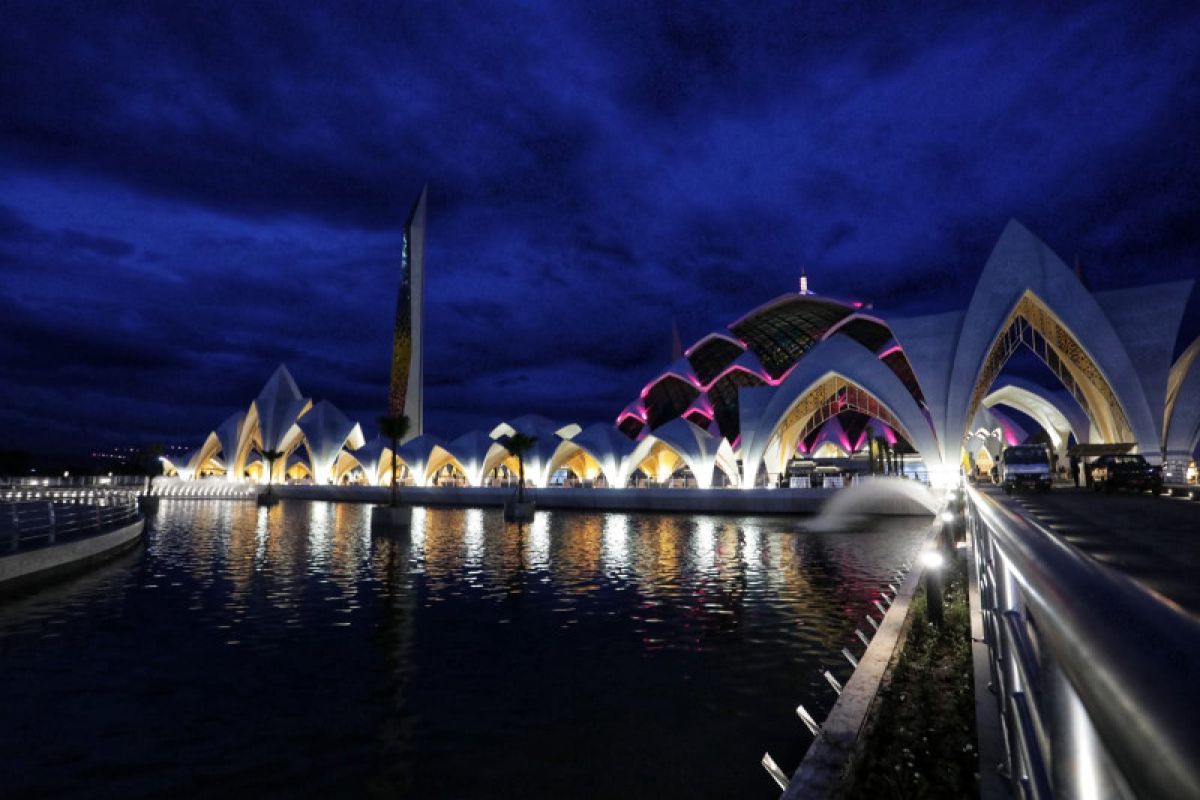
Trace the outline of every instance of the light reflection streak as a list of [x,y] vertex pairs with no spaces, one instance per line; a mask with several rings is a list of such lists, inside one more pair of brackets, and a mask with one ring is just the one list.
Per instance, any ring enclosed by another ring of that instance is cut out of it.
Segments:
[[716,525],[710,518],[697,518],[694,540],[694,554],[697,567],[703,570],[709,569],[713,564],[716,554]]
[[315,501],[310,504],[308,547],[309,545],[308,564],[309,571],[326,571],[329,561],[332,534],[331,525],[331,503]]
[[542,511],[536,511],[529,530],[530,542],[529,552],[530,568],[536,570],[548,570],[550,566],[550,513]]
[[479,509],[468,509],[465,514],[465,532],[464,539],[466,551],[465,563],[468,568],[477,568],[482,566],[485,545],[483,511]]
[[1088,714],[1074,691],[1068,691],[1073,743],[1075,751],[1076,781],[1076,797],[1080,800],[1097,800],[1101,797],[1100,778],[1100,759],[1094,730]]
[[413,556],[423,559],[426,542],[428,521],[427,511],[424,507],[413,507],[411,511],[410,528],[410,540]]
[[755,525],[744,525],[742,529],[743,545],[743,562],[748,572],[757,575],[762,572],[762,547],[761,543],[762,535],[761,530]]
[[625,514],[608,514],[605,519],[602,536],[603,550],[603,557],[608,571],[623,573],[629,568],[628,548],[629,528],[629,516]]
[[255,532],[255,541],[254,568],[255,572],[261,572],[266,562],[266,554],[268,534],[268,508],[264,507],[258,509]]

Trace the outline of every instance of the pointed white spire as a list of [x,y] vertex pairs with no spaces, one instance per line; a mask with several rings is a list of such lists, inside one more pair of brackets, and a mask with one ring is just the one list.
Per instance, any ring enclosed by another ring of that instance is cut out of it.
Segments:
[[799,282],[799,294],[804,295],[809,295],[813,294],[808,287],[808,281],[805,269],[802,267]]

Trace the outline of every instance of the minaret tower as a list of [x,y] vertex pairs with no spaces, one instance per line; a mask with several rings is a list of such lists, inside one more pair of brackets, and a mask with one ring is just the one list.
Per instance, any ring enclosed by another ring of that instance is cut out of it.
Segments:
[[389,401],[389,416],[408,416],[410,424],[407,440],[423,435],[423,301],[424,263],[427,186],[421,192],[405,225],[401,265],[401,271],[394,330]]

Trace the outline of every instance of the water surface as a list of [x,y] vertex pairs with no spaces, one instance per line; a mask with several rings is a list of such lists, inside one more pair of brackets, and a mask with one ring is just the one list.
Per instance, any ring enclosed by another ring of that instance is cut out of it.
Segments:
[[898,518],[869,533],[805,533],[792,518],[541,512],[527,527],[506,526],[496,510],[415,509],[411,537],[371,537],[365,505],[286,501],[270,510],[235,501],[164,500],[153,518],[145,549],[70,582],[6,601],[0,607],[0,696],[6,724],[0,728],[0,797],[179,796],[501,798],[778,797],[758,762],[766,749],[790,772],[810,742],[792,709],[801,701],[820,719],[835,699],[820,671],[849,676],[839,648],[862,652],[852,633],[897,565],[912,558],[928,521]]

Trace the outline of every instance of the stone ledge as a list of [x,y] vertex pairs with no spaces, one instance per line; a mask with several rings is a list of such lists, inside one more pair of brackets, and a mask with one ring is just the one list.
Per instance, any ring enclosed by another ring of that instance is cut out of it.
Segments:
[[72,541],[0,557],[0,591],[11,591],[80,571],[116,555],[140,543],[145,524],[145,518],[139,518],[136,522],[111,532]]
[[[851,677],[822,724],[820,733],[813,741],[800,764],[794,772],[781,800],[811,800],[834,797],[855,749],[885,676],[901,650],[912,600],[924,572],[919,559],[915,559],[911,570],[898,590],[897,595]],[[924,546],[933,542],[938,529],[936,522],[931,528]]]

